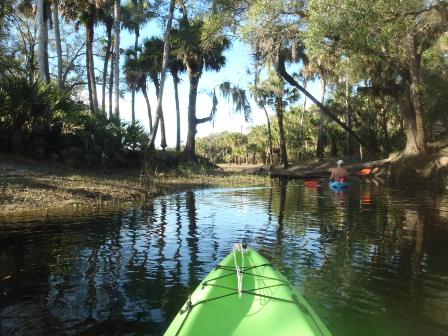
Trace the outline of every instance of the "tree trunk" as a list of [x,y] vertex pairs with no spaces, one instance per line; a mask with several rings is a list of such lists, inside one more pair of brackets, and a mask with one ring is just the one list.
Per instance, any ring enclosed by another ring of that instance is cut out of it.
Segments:
[[50,81],[49,69],[48,58],[48,8],[46,0],[38,0],[37,8],[38,24],[39,31],[38,32],[38,57],[39,77],[47,83],[51,82]]
[[280,153],[281,161],[280,163],[284,165],[285,168],[288,167],[288,160],[286,146],[286,142],[284,129],[284,125],[283,121],[284,121],[282,97],[277,96],[275,99],[275,103],[276,113],[278,124],[279,129],[280,145]]
[[97,114],[98,110],[98,102],[96,84],[95,73],[94,68],[93,45],[94,33],[94,29],[93,22],[88,21],[85,25],[86,31],[86,52],[88,61],[87,68],[88,76],[90,80],[90,86],[92,101],[93,108],[92,112]]
[[[350,104],[350,96],[351,88],[349,84],[347,78],[346,80],[345,85],[345,89],[346,109],[346,123],[347,127],[351,129],[352,127],[352,116]],[[352,141],[351,136],[349,132],[347,132],[347,140],[346,147],[347,155],[351,155],[353,151]]]
[[408,155],[414,155],[419,153],[419,149],[417,139],[417,133],[416,120],[414,111],[411,106],[410,101],[409,95],[406,93],[398,96],[398,103],[401,114],[403,118],[403,124],[405,132],[406,138],[406,145],[404,153]]
[[[160,113],[158,118],[156,114],[156,119],[157,125],[154,126],[153,129],[158,128],[159,123],[160,123],[161,135],[161,147],[164,152],[167,146],[166,142],[166,138],[165,125],[164,120],[163,107],[160,107]],[[160,94],[160,82],[159,82],[157,77],[156,77],[152,79],[152,80],[154,84],[157,98]]]
[[111,48],[110,63],[110,67],[109,86],[109,119],[112,119],[113,117],[113,97],[114,77],[114,66],[115,62],[114,59],[114,48],[112,44]]
[[180,129],[180,109],[179,105],[178,88],[179,78],[177,73],[172,73],[173,78],[174,92],[175,96],[176,112],[176,127],[177,125],[176,132],[176,151],[180,152],[180,142],[181,142],[180,138],[181,134]]
[[264,110],[267,121],[268,133],[269,152],[270,157],[269,159],[269,163],[272,164],[273,164],[273,154],[272,137],[272,133],[270,121],[268,113],[266,108],[263,104],[263,110]]
[[53,0],[53,22],[54,28],[57,59],[58,88],[61,89],[63,88],[63,83],[62,54],[61,39],[60,30],[58,4],[58,0]]
[[413,107],[415,114],[415,119],[417,135],[417,139],[416,140],[419,154],[424,154],[427,152],[426,139],[426,133],[424,119],[424,113],[423,109],[421,88],[420,69],[421,58],[417,53],[415,42],[415,37],[413,33],[408,37],[409,57],[409,64],[411,80],[410,89],[410,95]]
[[384,155],[388,155],[390,150],[389,141],[388,122],[386,113],[386,109],[383,105],[380,112],[381,124],[383,135],[382,143],[385,144],[382,146],[383,154]]
[[86,55],[85,53],[86,59],[86,66],[87,74],[86,72],[88,88],[89,104],[90,111],[94,112],[94,107],[92,90],[91,87],[92,87],[90,73],[88,70],[90,67],[90,61],[89,54],[87,51],[88,46],[87,48],[89,37],[88,39],[88,35],[86,32]]
[[31,84],[34,80],[36,71],[35,64],[35,56],[36,58],[35,52],[35,48],[33,47],[31,47],[29,51],[29,61],[27,69],[29,69],[28,79]]
[[200,73],[195,73],[192,69],[188,67],[187,71],[189,76],[190,88],[189,96],[188,115],[188,129],[187,140],[184,152],[187,159],[190,160],[195,160],[195,139],[197,123],[196,112],[196,103],[198,84],[200,76]]
[[[303,106],[302,110],[300,114],[300,123],[299,138],[299,142],[301,142],[303,141],[305,132],[304,127],[304,116],[306,112],[307,101],[307,97],[305,94],[304,99]],[[304,79],[303,84],[304,89],[307,90],[308,80],[306,79]],[[300,151],[298,156],[300,157]],[[306,146],[306,142],[305,140],[305,144]]]
[[119,90],[120,74],[120,12],[121,0],[114,0],[114,20],[115,44],[114,49],[115,53],[114,62],[114,68],[115,104],[115,114],[119,119],[120,115],[119,104],[120,94]]
[[[157,101],[156,114],[153,130],[151,134],[150,144],[150,148],[154,148],[155,139],[157,134],[158,126],[159,121],[162,116],[163,119],[162,103],[164,87],[166,77],[166,73],[168,65],[168,61],[170,49],[170,37],[174,12],[175,4],[176,0],[170,0],[170,3],[168,19],[164,37],[164,45],[162,65],[161,73],[160,88]],[[163,139],[164,135],[162,133],[162,146],[164,143],[166,148],[166,139]],[[161,131],[164,133],[164,130]]]
[[[306,110],[307,102],[307,97],[305,94],[303,104],[303,112],[307,111]],[[303,84],[304,89],[307,90],[308,80],[306,79],[304,79]],[[302,119],[303,121],[303,118]]]
[[135,124],[135,90],[136,89],[132,88],[131,93],[131,120],[132,124]]
[[103,70],[102,93],[102,109],[104,113],[106,113],[106,109],[105,105],[106,99],[106,86],[108,71],[108,63],[111,56],[112,38],[112,28],[113,28],[112,24],[108,23],[106,23],[107,44],[106,47],[104,63]]
[[[135,98],[136,90],[133,86],[131,89],[131,102],[132,120],[133,125],[135,122]],[[136,61],[138,57],[138,51],[139,31],[139,26],[137,25],[134,30],[135,34],[134,51],[134,55]]]
[[[322,106],[320,109],[320,115],[318,128],[317,149],[317,153],[316,151],[317,157],[321,160],[322,160],[324,156],[324,143],[323,139],[324,129],[324,114]],[[325,77],[321,74],[321,90],[322,94],[321,99],[321,104],[323,107],[325,102],[326,86],[326,81]]]
[[161,136],[161,145],[162,151],[165,151],[167,146],[166,137],[165,125],[164,118],[163,110],[164,109],[160,108],[161,113],[160,114],[160,118]]
[[152,120],[152,116],[150,102],[148,97],[146,83],[141,87],[141,89],[147,106],[147,110],[149,122],[149,126],[150,132],[151,134],[153,130]]

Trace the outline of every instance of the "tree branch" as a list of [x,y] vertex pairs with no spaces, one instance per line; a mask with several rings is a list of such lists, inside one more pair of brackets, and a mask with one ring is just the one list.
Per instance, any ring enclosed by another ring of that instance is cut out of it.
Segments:
[[385,22],[389,22],[395,19],[404,17],[409,16],[413,17],[415,18],[424,13],[426,13],[435,10],[439,10],[446,7],[447,6],[446,1],[439,1],[438,3],[422,9],[420,10],[407,12],[403,13],[389,12],[385,13],[392,15],[392,18],[388,18],[383,21]]
[[358,143],[366,149],[370,153],[369,147],[361,140],[359,136],[355,133],[341,121],[340,121],[338,117],[331,112],[302,86],[286,71],[284,61],[283,59],[278,59],[275,65],[275,69],[278,75],[285,79],[289,84],[299,89],[303,93],[317,106],[321,109],[324,114],[325,114],[354,138],[358,141]]
[[212,120],[213,116],[212,112],[208,117],[196,119],[196,124],[201,124],[206,122],[210,122]]
[[85,44],[85,41],[78,50],[74,56],[71,60],[63,75],[63,85],[65,84],[67,77],[72,68],[75,61],[78,57],[82,55],[81,53],[80,55],[81,50],[84,48]]
[[89,83],[85,82],[75,82],[71,84],[70,89],[72,89],[76,86],[82,85],[86,85]]
[[357,92],[358,92],[370,95],[376,97],[383,95],[388,95],[393,97],[396,98],[398,97],[398,93],[402,88],[402,86],[394,84],[395,85],[379,86],[375,85],[362,87],[362,86],[357,87]]

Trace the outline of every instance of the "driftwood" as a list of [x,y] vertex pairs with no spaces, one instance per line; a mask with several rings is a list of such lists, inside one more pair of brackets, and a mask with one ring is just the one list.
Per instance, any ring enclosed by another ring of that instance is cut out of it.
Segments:
[[[292,166],[287,168],[276,167],[272,167],[269,171],[270,176],[275,177],[282,177],[305,178],[311,178],[328,177],[331,172],[331,169],[335,167],[334,165],[326,164],[315,168],[303,167]],[[371,173],[364,175],[368,177],[377,176],[381,176],[386,174],[387,168],[390,165],[391,161],[390,159],[384,159],[375,161],[354,163],[345,165],[344,166],[349,172],[349,174],[354,174],[359,173],[359,171],[365,168],[372,168]]]

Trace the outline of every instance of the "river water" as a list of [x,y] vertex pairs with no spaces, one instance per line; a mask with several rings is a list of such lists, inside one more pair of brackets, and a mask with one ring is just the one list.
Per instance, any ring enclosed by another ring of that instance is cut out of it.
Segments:
[[374,185],[354,185],[350,190],[340,193],[333,192],[327,185],[305,187],[303,181],[273,181],[271,186],[247,188],[226,188],[189,191],[159,198],[146,205],[124,210],[95,211],[87,215],[68,212],[50,216],[18,217],[0,220],[0,335],[161,335],[193,289],[206,274],[232,249],[234,242],[244,241],[270,259],[302,292],[335,336],[364,335],[448,335],[448,196],[414,190],[402,191]]

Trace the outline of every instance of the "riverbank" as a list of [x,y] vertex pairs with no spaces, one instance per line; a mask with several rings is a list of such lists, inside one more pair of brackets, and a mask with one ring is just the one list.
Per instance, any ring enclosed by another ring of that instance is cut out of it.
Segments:
[[[179,167],[173,171],[163,171],[143,172],[139,170],[81,170],[59,164],[38,162],[10,157],[0,157],[0,217],[16,213],[73,207],[90,209],[105,206],[126,206],[162,195],[199,187],[264,185],[268,183],[270,176],[283,177],[316,178],[328,176],[330,168],[334,166],[335,158],[322,161],[314,160],[291,166],[285,169],[280,166],[257,165],[253,166],[223,165],[219,168],[209,169],[187,166]],[[425,157],[414,157],[392,156],[384,160],[360,162],[353,158],[346,159],[346,166],[353,175],[382,184],[387,183],[398,185],[413,185],[417,183],[425,184],[445,189],[448,175],[448,146]]]
[[[355,178],[367,179],[382,184],[388,183],[392,185],[408,186],[421,185],[426,185],[431,188],[444,189],[447,187],[448,179],[448,146],[444,145],[440,146],[430,146],[428,155],[420,156],[412,156],[395,153],[384,159],[369,161],[362,161],[358,158],[354,157],[349,157],[343,158],[345,167],[351,176]],[[266,165],[242,169],[242,171],[248,172],[255,175],[268,175],[272,177],[282,177],[306,179],[327,178],[330,174],[331,168],[335,167],[338,157],[334,157],[321,160],[314,159],[302,162],[299,164],[293,164],[285,168],[281,165]]]
[[227,186],[262,185],[268,182],[268,177],[250,175],[243,172],[232,172],[221,169],[212,169],[202,170],[198,172],[192,167],[184,167],[173,172],[143,172],[139,170],[81,170],[62,165],[45,163],[7,157],[2,157],[0,161],[0,215],[4,216],[12,213],[69,207],[89,207],[105,205],[124,205],[137,203],[157,196],[198,187]]

